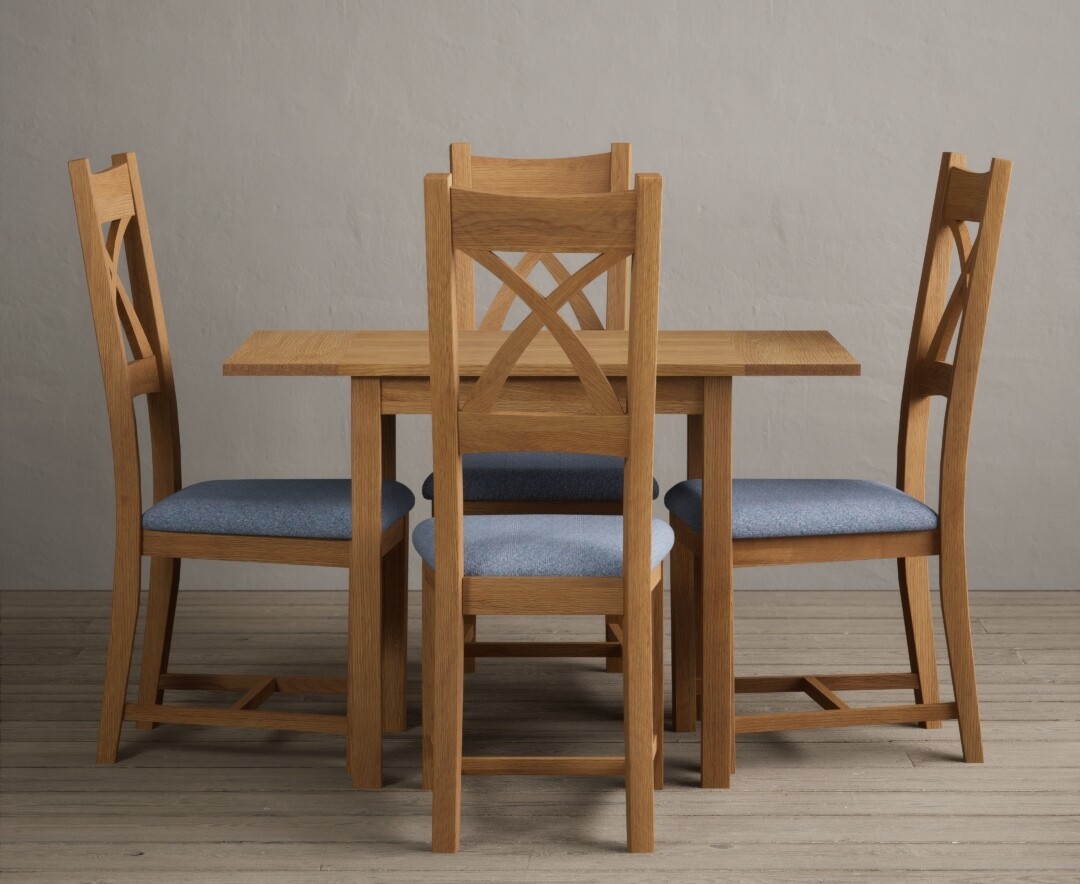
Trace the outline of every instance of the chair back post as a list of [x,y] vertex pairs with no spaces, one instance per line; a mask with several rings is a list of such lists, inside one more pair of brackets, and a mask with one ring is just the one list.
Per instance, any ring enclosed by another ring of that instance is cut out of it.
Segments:
[[112,156],[113,163],[126,163],[128,167],[135,210],[135,223],[128,226],[125,237],[125,243],[132,299],[157,361],[158,389],[147,391],[148,422],[151,446],[153,504],[182,489],[178,409],[172,360],[141,183],[136,156],[132,151]]
[[900,490],[923,501],[926,497],[926,467],[931,397],[918,389],[918,364],[928,350],[942,314],[951,260],[951,238],[948,228],[941,223],[949,171],[954,165],[963,167],[966,158],[962,154],[944,153],[942,157],[908,352],[901,402],[899,431],[897,485]]
[[[433,573],[425,568],[423,672],[425,751],[431,751],[430,783],[433,790],[432,813],[432,849],[457,852],[460,840],[461,725],[445,721],[446,729],[440,731],[440,712],[454,714],[432,698],[455,698],[459,717],[464,684],[464,630],[463,607],[464,554],[464,510],[462,464],[458,433],[458,404],[460,400],[460,379],[458,365],[458,304],[455,290],[458,268],[452,243],[450,174],[428,174],[424,181],[426,259],[428,279],[428,308],[433,459],[435,482],[433,505],[436,567]],[[438,656],[441,648],[450,658]],[[438,732],[440,745],[433,743]]]
[[970,430],[977,381],[1011,172],[1011,162],[995,158],[979,185],[985,188],[977,238],[972,246],[973,267],[970,271],[966,303],[959,321],[951,384],[944,422],[941,458],[939,513],[944,520],[963,526],[967,466]]
[[[450,170],[454,186],[491,193],[554,195],[625,192],[632,188],[632,151],[629,143],[612,143],[609,153],[564,158],[520,159],[473,156],[469,143],[455,143],[450,145]],[[630,269],[627,259],[608,269],[605,320],[601,321],[583,295],[569,302],[582,328],[626,329],[629,317],[627,294]],[[459,327],[464,330],[477,328],[474,261],[459,252],[455,259]],[[501,329],[515,297],[509,288],[503,284],[478,327],[495,330]],[[526,276],[541,262],[559,284],[570,274],[555,255],[526,252],[516,269]]]
[[[474,263],[466,254],[454,253],[456,296],[458,300],[456,314],[459,328],[465,330],[476,329],[475,282]],[[467,143],[451,143],[450,148],[450,173],[453,186],[464,188],[472,188],[472,160],[471,145]]]
[[[897,486],[906,493],[926,501],[926,471],[931,397],[939,394],[947,399],[939,478],[939,517],[953,525],[962,522],[969,432],[976,383],[1011,168],[1011,162],[994,158],[987,173],[968,172],[964,155],[946,152],[942,157],[906,367],[899,426]],[[959,275],[950,296],[946,298],[954,251],[959,254]],[[967,222],[980,224],[976,237],[972,240]],[[946,361],[955,335],[956,343],[952,364]]]
[[[628,296],[630,264],[628,259],[618,264],[607,273],[607,288],[605,322],[607,329],[620,330],[628,327],[630,306]],[[632,166],[632,151],[630,143],[612,143],[610,157],[610,192],[619,192],[629,190],[634,182],[631,172]]]
[[[112,167],[94,174],[86,158],[69,162],[69,171],[108,412],[113,453],[117,527],[139,523],[143,507],[138,439],[133,403],[137,395],[147,395],[152,461],[154,503],[181,488],[179,428],[171,359],[136,159],[132,152],[112,156]],[[130,294],[126,289],[119,271],[122,253],[126,258]]]
[[443,173],[432,173],[425,176],[425,231],[428,286],[428,308],[432,411],[433,457],[436,489],[433,501],[433,514],[435,518],[436,575],[436,591],[441,599],[456,598],[460,609],[460,588],[464,570],[463,545],[463,480],[458,428],[458,405],[460,398],[460,379],[458,365],[459,303],[455,289],[460,267],[452,242],[451,219],[451,175]]
[[631,308],[628,350],[627,410],[630,421],[629,435],[630,443],[624,473],[624,593],[624,609],[628,608],[633,594],[639,606],[648,606],[652,588],[648,577],[650,570],[653,464],[655,416],[659,286],[660,239],[662,206],[662,178],[655,174],[638,174],[634,182],[637,196],[636,240],[632,262],[632,283],[633,303]]

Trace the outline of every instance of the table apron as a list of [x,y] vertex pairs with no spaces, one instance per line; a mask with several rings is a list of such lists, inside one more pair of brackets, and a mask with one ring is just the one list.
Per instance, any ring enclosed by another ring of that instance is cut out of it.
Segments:
[[[508,381],[499,401],[500,407],[523,412],[550,412],[552,399],[558,396],[560,411],[585,414],[594,413],[593,408],[577,378],[549,378],[513,378]],[[382,378],[381,408],[383,414],[431,414],[430,382],[426,377],[410,378]],[[661,414],[702,414],[704,407],[704,382],[701,376],[687,377],[661,377],[657,379],[656,413]],[[626,403],[626,378],[612,378],[611,383],[624,408]],[[475,381],[465,380],[461,385],[462,401],[467,399]]]

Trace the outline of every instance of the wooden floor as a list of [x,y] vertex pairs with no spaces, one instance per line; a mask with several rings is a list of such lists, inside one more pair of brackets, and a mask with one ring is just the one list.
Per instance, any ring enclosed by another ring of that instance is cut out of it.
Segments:
[[[101,768],[92,763],[109,599],[100,592],[7,592],[0,594],[2,641],[2,877],[5,882],[324,882],[395,881],[481,882],[898,881],[1032,882],[1080,881],[1080,592],[980,593],[972,601],[987,764],[963,765],[955,722],[933,732],[904,726],[757,735],[739,739],[738,770],[730,792],[696,789],[698,734],[667,734],[667,788],[657,795],[657,851],[651,856],[626,855],[622,783],[613,779],[469,778],[464,785],[462,854],[438,857],[428,852],[430,797],[419,789],[417,604],[411,626],[410,731],[385,740],[387,787],[377,794],[353,791],[343,770],[341,737],[171,726],[144,733],[125,725],[119,764]],[[466,683],[466,750],[506,754],[620,752],[620,679],[590,660],[484,661]],[[181,592],[173,669],[341,674],[344,658],[343,592]],[[738,663],[743,674],[904,668],[906,661],[897,595],[883,592],[743,592],[737,598]],[[481,620],[483,637],[553,634],[599,635],[599,620]],[[740,709],[809,705],[805,697],[740,697]],[[329,711],[341,709],[338,698],[301,698],[268,703]]]

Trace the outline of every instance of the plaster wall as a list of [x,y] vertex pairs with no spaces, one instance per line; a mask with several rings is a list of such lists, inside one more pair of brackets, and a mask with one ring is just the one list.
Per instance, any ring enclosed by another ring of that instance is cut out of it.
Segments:
[[[1015,163],[971,444],[968,533],[973,588],[1077,589],[1078,406],[1080,237],[1079,4],[1068,2],[564,2],[182,2],[4,0],[0,7],[0,408],[1,412],[0,588],[105,588],[111,574],[112,480],[107,424],[65,163],[84,155],[99,169],[114,151],[135,150],[140,161],[175,360],[187,482],[215,478],[347,474],[347,384],[344,380],[225,379],[220,363],[255,327],[421,328],[426,322],[421,178],[447,166],[447,144],[468,139],[478,153],[519,157],[592,153],[619,139],[633,142],[635,168],[664,174],[663,327],[828,328],[863,361],[863,376],[850,379],[751,379],[735,384],[735,460],[739,475],[894,477],[896,420],[906,348],[940,152],[961,150],[979,170],[996,154]],[[341,587],[345,575],[329,570],[187,563],[187,587]],[[896,569],[888,563],[740,571],[739,587],[892,587]],[[400,477],[417,490],[431,464],[427,419],[400,421]],[[663,487],[677,480],[684,463],[682,422],[660,419],[655,471]]]

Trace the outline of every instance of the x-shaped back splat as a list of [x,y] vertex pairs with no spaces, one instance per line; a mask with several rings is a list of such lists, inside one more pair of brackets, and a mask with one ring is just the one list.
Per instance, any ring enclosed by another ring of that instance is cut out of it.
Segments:
[[[492,251],[465,249],[464,253],[488,270],[505,285],[499,294],[507,290],[505,305],[493,303],[492,310],[498,306],[504,318],[516,294],[532,311],[511,333],[479,377],[461,411],[468,413],[486,413],[493,409],[505,384],[521,356],[540,331],[546,327],[571,362],[596,413],[600,415],[626,415],[624,410],[609,380],[577,335],[557,311],[569,300],[584,328],[603,328],[582,292],[584,287],[633,253],[628,249],[601,252],[572,275],[554,255],[529,253],[513,268]],[[541,260],[558,282],[557,287],[545,298],[524,277]],[[582,321],[582,311],[574,304],[579,300],[586,305],[591,318],[588,323]],[[483,327],[489,327],[486,316]]]

